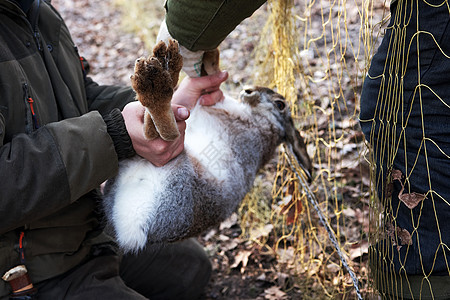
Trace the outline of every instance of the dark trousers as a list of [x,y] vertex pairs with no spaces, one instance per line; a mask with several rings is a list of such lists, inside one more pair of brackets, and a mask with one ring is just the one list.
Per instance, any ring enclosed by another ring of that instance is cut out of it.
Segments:
[[[447,5],[441,1],[398,0],[391,7],[391,20],[381,44],[372,60],[368,75],[365,80],[361,97],[361,127],[372,149],[372,159],[376,169],[375,183],[383,209],[383,224],[380,229],[381,234],[371,252],[372,265],[377,269],[375,279],[379,287],[389,294],[407,292],[398,298],[408,299],[413,290],[420,291],[420,287],[408,288],[413,282],[428,286],[423,289],[422,299],[431,299],[430,286],[432,291],[439,285],[430,283],[430,276],[443,279],[448,282],[435,290],[447,300],[450,296],[449,278],[450,274],[450,157],[450,29],[450,15]],[[398,198],[404,184],[403,194],[421,194],[427,197],[411,208]],[[401,181],[393,180],[393,170],[399,170],[403,176]]]
[[66,299],[93,300],[164,299],[198,299],[209,280],[211,272],[211,264],[201,245],[192,238],[181,242],[160,246],[149,247],[137,255],[128,254],[121,258],[110,250],[100,250],[85,263],[67,273],[37,285],[38,289],[38,300],[59,300]]

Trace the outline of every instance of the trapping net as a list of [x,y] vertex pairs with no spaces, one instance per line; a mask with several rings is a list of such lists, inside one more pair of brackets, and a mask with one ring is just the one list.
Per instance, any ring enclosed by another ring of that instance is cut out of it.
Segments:
[[[276,237],[273,247],[281,256],[290,250],[291,268],[309,283],[320,287],[330,299],[356,295],[342,261],[336,253],[343,250],[357,276],[365,298],[380,296],[389,299],[449,299],[450,272],[448,258],[450,235],[446,217],[450,211],[448,196],[449,145],[448,141],[449,91],[447,78],[450,50],[450,39],[447,29],[450,13],[447,1],[414,1],[386,3],[375,1],[269,1],[271,17],[266,28],[270,33],[257,53],[266,55],[260,58],[262,74],[271,74],[264,83],[277,88],[294,103],[293,109],[313,156],[316,170],[312,189],[340,245],[333,247],[328,234],[317,219],[317,213],[306,199],[305,194],[284,162],[282,153],[275,180],[272,206],[281,208],[272,212],[271,219]],[[360,100],[361,104],[361,127],[368,140],[364,148],[358,125]],[[375,52],[384,36],[379,52]],[[387,15],[390,4],[393,14]],[[297,90],[292,91],[292,82]]]
[[378,54],[373,57],[373,67],[369,70],[361,100],[361,125],[369,140],[370,152],[367,156],[371,163],[371,208],[370,221],[373,226],[369,236],[371,247],[369,252],[373,283],[384,297],[395,299],[449,299],[450,270],[447,259],[450,234],[446,219],[450,210],[448,199],[448,177],[449,155],[447,122],[450,111],[446,74],[449,62],[449,41],[447,29],[450,13],[447,1],[419,1],[397,1],[392,4],[392,15]]
[[[366,296],[371,294],[367,263],[369,247],[369,210],[371,199],[369,192],[370,181],[368,165],[363,155],[365,147],[358,123],[360,90],[376,38],[385,13],[384,3],[369,1],[268,1],[269,15],[256,56],[256,83],[273,87],[291,101],[292,113],[308,144],[308,151],[314,162],[315,170],[310,188],[318,203],[317,207],[308,200],[308,194],[301,185],[288,162],[289,155],[281,148],[273,187],[271,213],[269,221],[273,228],[273,242],[265,244],[272,249],[298,279],[297,283],[304,292],[304,299],[321,298],[341,299],[359,297],[354,286],[354,281],[345,267],[346,263],[359,279],[359,287]],[[330,228],[337,241],[335,246],[326,227]],[[245,207],[245,218],[254,211]],[[248,225],[251,230],[255,223],[246,223],[244,218],[243,226]],[[320,214],[324,215],[326,224],[320,218]]]

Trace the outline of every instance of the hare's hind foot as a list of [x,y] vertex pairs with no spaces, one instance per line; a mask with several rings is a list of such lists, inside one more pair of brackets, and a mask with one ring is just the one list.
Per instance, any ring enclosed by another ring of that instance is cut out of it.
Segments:
[[153,52],[153,56],[157,58],[161,64],[164,69],[168,71],[171,77],[172,81],[172,86],[174,89],[178,82],[179,77],[179,73],[181,70],[183,62],[182,61],[182,57],[179,51],[179,46],[177,41],[173,40],[169,40],[169,44],[167,46],[162,40],[154,47]]
[[144,130],[145,136],[149,139],[154,139],[160,136],[163,140],[172,141],[179,137],[179,133],[175,118],[171,108],[170,102],[173,94],[173,90],[178,80],[178,76],[181,69],[182,61],[181,55],[178,52],[178,43],[170,40],[168,48],[163,42],[158,43],[153,50],[153,56],[136,60],[134,73],[131,77],[132,86],[136,93],[136,97],[146,109],[146,113],[150,114],[150,116],[146,116],[144,124]]
[[161,105],[160,103],[170,102],[173,94],[172,80],[168,71],[164,69],[158,59],[154,57],[144,58],[142,57],[136,60],[134,73],[131,77],[132,88],[135,90],[137,99],[142,103],[142,105],[150,109],[156,108]]

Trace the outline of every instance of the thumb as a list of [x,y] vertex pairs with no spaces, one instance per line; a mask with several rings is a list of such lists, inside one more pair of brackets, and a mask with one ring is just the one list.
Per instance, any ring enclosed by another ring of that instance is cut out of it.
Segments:
[[172,104],[172,108],[176,121],[184,121],[189,118],[190,113],[188,109],[186,107],[179,105]]
[[228,78],[228,72],[226,71],[221,71],[214,74],[197,78],[191,83],[195,84],[197,89],[202,90],[207,89],[216,88]]

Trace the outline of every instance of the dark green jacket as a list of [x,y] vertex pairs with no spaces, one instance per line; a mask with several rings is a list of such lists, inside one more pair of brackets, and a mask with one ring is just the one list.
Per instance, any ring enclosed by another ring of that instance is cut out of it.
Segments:
[[165,6],[166,12],[166,21],[168,30],[172,37],[178,41],[183,46],[189,50],[194,51],[215,49],[228,35],[238,25],[246,18],[252,15],[254,11],[266,2],[266,0],[206,0],[166,0]]
[[[133,90],[126,88],[99,86],[84,76],[77,50],[61,17],[48,2],[41,1],[37,21],[33,24],[16,4],[9,0],[0,0],[0,277],[6,271],[20,263],[18,249],[20,232],[25,231],[23,245],[26,262],[32,281],[36,283],[67,271],[87,258],[93,244],[110,241],[102,232],[100,222],[96,212],[96,199],[94,190],[105,180],[116,174],[118,167],[118,160],[114,145],[102,116],[116,107],[120,109],[134,98]],[[10,292],[7,284],[0,280],[0,298]]]

